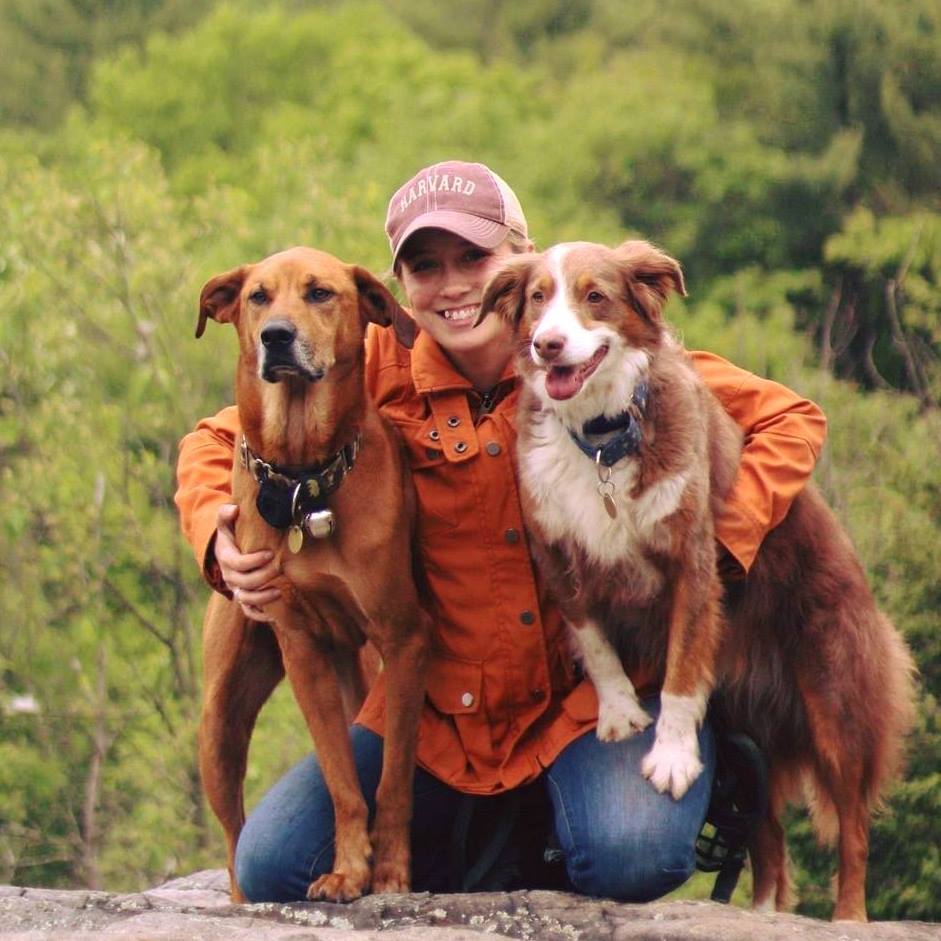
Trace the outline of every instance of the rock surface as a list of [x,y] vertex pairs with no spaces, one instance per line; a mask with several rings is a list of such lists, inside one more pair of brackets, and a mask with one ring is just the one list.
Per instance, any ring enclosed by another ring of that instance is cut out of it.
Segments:
[[54,890],[0,886],[0,936],[6,941],[58,941],[104,937],[132,941],[344,941],[480,941],[482,937],[548,941],[764,941],[941,941],[941,925],[912,922],[886,922],[863,925],[821,922],[793,915],[761,914],[708,902],[683,901],[632,905],[549,891],[439,895],[426,894],[369,896],[349,905],[314,903],[231,905],[225,871],[204,871],[142,893],[125,895],[102,892]]

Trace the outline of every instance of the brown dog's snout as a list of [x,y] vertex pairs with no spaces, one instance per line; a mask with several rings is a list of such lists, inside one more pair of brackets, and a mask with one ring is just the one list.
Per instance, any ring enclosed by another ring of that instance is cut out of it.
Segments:
[[556,331],[547,331],[547,332],[534,338],[532,342],[537,354],[545,361],[549,362],[559,357],[563,352],[566,342],[566,338],[560,333]]
[[293,322],[282,319],[269,321],[263,328],[260,335],[261,342],[266,349],[273,352],[282,351],[291,345],[297,337],[297,328]]

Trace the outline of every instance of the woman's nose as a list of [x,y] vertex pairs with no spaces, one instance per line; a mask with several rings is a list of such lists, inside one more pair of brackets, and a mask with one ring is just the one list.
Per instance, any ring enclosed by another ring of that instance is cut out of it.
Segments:
[[465,274],[456,268],[445,272],[441,291],[444,296],[452,298],[459,297],[467,292],[470,287],[469,280]]

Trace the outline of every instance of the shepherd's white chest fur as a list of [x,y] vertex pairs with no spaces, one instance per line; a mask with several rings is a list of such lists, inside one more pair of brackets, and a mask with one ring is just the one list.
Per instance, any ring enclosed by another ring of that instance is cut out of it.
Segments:
[[661,587],[661,576],[643,557],[641,549],[657,549],[670,538],[667,528],[659,524],[677,510],[687,483],[687,474],[679,473],[655,484],[634,500],[630,495],[637,474],[637,462],[629,456],[613,466],[611,478],[618,515],[611,520],[599,492],[599,479],[597,467],[574,443],[559,419],[548,411],[534,416],[526,438],[520,442],[520,470],[523,486],[531,495],[533,512],[548,542],[571,541],[578,545],[591,560],[603,566],[629,566],[652,595]]

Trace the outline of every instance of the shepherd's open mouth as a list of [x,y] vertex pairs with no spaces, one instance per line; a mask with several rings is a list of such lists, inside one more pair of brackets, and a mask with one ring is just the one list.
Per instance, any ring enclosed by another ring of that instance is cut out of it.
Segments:
[[590,358],[579,364],[569,365],[550,365],[547,370],[545,382],[546,391],[551,399],[562,400],[571,398],[579,392],[587,378],[595,371],[608,352],[608,346],[605,344],[598,348]]

